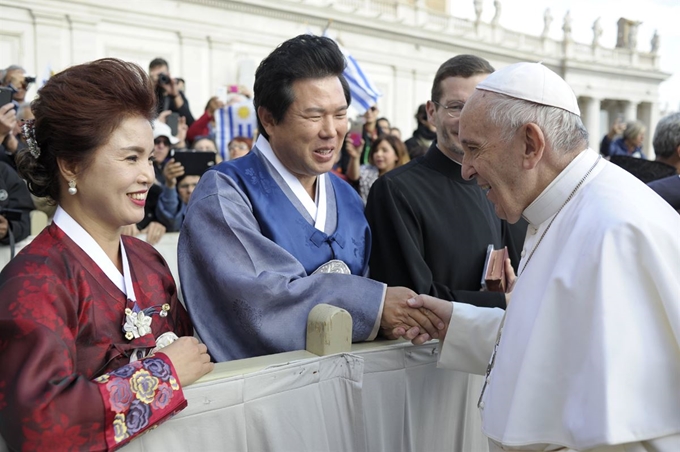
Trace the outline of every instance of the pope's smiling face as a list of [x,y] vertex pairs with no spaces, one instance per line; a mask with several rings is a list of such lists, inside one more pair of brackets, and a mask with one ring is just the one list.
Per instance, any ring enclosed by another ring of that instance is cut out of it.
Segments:
[[513,223],[518,222],[526,205],[526,188],[523,183],[524,167],[523,153],[525,149],[521,137],[523,126],[514,133],[511,140],[503,141],[503,130],[490,121],[487,114],[486,97],[490,94],[477,90],[469,99],[461,114],[459,134],[464,155],[462,161],[462,174],[465,179],[476,179],[478,185],[486,191],[488,199],[494,204],[496,213],[501,218]]

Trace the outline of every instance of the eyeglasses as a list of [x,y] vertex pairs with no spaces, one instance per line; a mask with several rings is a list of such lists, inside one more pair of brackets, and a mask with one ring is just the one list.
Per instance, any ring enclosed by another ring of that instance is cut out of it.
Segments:
[[158,138],[154,140],[154,144],[156,145],[160,145],[161,144],[167,147],[170,147],[170,143],[169,140],[161,138]]
[[457,102],[451,105],[447,106],[443,105],[438,102],[433,100],[432,102],[437,105],[441,107],[445,110],[449,117],[454,118],[459,117],[463,108],[465,103],[461,102]]

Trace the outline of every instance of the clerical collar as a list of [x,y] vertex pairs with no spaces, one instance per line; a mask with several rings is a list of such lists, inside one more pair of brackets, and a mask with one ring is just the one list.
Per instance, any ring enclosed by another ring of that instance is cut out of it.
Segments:
[[[523,212],[523,216],[533,227],[537,228],[543,223],[556,213],[570,195],[579,181],[588,171],[593,166],[599,155],[591,149],[586,149],[579,154],[543,191]],[[599,165],[604,165],[601,161]],[[593,180],[591,176],[588,180]]]
[[101,247],[87,231],[79,224],[64,210],[58,205],[52,221],[91,258],[114,284],[132,301],[136,300],[131,280],[130,273],[129,264],[122,238],[120,242],[122,262],[125,276],[119,272],[114,264]]
[[453,160],[446,155],[438,148],[436,140],[435,139],[424,156],[424,161],[431,168],[449,178],[454,180],[459,183],[469,185],[476,185],[476,181],[472,180],[465,180],[462,176],[462,168],[461,164]]
[[314,227],[320,231],[324,231],[326,220],[327,207],[326,192],[326,173],[317,176],[315,201],[313,201],[301,183],[281,162],[273,151],[269,142],[264,136],[260,135],[256,143],[258,149],[274,168],[305,208],[311,217],[315,222]]

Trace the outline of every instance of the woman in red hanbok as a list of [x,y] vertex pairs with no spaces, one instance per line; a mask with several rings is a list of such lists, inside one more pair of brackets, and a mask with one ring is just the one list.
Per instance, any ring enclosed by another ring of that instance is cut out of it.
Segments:
[[23,126],[28,148],[16,157],[19,170],[36,196],[49,196],[59,204],[53,222],[0,272],[0,434],[11,450],[114,450],[187,406],[181,389],[213,369],[205,347],[193,337],[189,317],[177,298],[176,287],[165,261],[150,245],[131,237],[121,236],[121,227],[141,221],[147,192],[154,180],[152,120],[155,112],[155,97],[148,76],[138,66],[113,59],[105,59],[67,69],[49,79],[32,105],[36,123]]

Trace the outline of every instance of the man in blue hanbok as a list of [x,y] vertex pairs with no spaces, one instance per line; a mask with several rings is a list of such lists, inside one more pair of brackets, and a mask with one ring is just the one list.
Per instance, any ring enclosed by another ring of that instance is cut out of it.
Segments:
[[436,336],[441,322],[428,311],[409,308],[405,300],[416,294],[405,288],[392,288],[367,278],[371,233],[363,213],[363,205],[355,190],[330,172],[348,128],[346,112],[350,101],[349,87],[342,74],[346,62],[336,44],[328,38],[303,35],[284,42],[261,63],[256,73],[254,93],[260,136],[251,153],[239,159],[223,163],[203,175],[190,200],[179,242],[179,268],[184,298],[197,331],[216,360],[223,361],[305,348],[306,324],[308,313],[316,304],[325,303],[347,309],[353,318],[353,341],[373,340],[381,329],[389,337],[405,335],[409,337],[427,330]]

